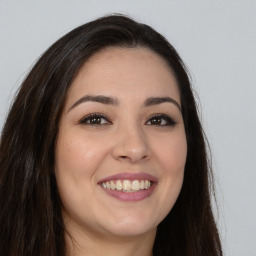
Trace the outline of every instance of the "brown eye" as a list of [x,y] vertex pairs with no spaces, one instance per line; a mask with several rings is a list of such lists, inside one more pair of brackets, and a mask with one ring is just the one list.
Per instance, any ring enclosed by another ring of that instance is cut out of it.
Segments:
[[150,120],[151,124],[156,125],[163,125],[162,121],[164,121],[160,118],[154,118]]
[[102,118],[100,117],[95,117],[88,119],[88,122],[91,124],[101,124],[102,122]]
[[105,116],[98,114],[93,114],[89,115],[85,117],[81,120],[80,121],[81,124],[88,125],[93,125],[97,126],[102,125],[110,124],[110,122]]
[[146,124],[148,125],[161,126],[175,126],[176,124],[176,123],[173,119],[166,115],[160,114],[161,115],[156,115],[152,117],[148,120]]

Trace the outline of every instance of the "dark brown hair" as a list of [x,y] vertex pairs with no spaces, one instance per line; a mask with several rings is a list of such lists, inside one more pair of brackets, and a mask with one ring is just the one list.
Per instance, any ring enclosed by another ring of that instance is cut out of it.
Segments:
[[65,230],[61,214],[60,200],[54,174],[54,164],[55,145],[59,122],[68,89],[83,64],[96,52],[107,47],[144,47],[151,50],[163,58],[169,65],[177,79],[181,100],[182,113],[185,125],[188,149],[185,170],[183,187],[176,203],[166,218],[159,224],[153,251],[155,256],[213,256],[222,255],[221,244],[212,211],[210,199],[212,192],[212,175],[207,158],[205,138],[198,116],[195,101],[186,69],[178,54],[172,46],[164,37],[148,26],[121,15],[111,15],[96,20],[76,28],[52,45],[41,57],[29,73],[20,88],[14,101],[2,131],[0,149],[0,255],[11,256],[64,256],[66,251],[65,242]]

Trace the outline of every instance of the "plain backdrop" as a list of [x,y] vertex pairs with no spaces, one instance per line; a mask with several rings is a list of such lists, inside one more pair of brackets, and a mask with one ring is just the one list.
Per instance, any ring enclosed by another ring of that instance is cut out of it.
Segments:
[[256,153],[256,78],[256,1],[244,0],[236,1],[180,0],[170,1],[131,0],[127,1],[111,0],[35,1],[4,1],[0,1],[0,130],[1,130],[13,96],[20,83],[40,55],[57,39],[77,26],[103,15],[113,13],[121,13],[129,15],[139,21],[150,25],[161,33],[174,45],[189,68],[195,89],[200,99],[199,105],[202,121],[212,149],[214,169],[217,181],[217,195],[219,210],[217,217],[222,239],[225,255],[232,256],[256,256],[256,180],[256,169],[255,165]]

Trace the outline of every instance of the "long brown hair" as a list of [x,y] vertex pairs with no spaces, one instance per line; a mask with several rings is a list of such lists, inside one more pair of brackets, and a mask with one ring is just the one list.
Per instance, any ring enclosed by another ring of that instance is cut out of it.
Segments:
[[59,122],[68,89],[82,65],[94,54],[100,50],[109,46],[126,47],[144,47],[150,49],[159,55],[168,63],[178,82],[188,147],[183,187],[175,205],[168,215],[158,226],[153,252],[155,256],[177,255],[198,256],[218,256],[222,255],[220,240],[213,215],[210,201],[213,187],[212,174],[207,157],[206,140],[198,116],[197,109],[186,69],[181,59],[173,47],[165,38],[150,27],[122,15],[111,15],[96,20],[76,28],[52,45],[39,59],[22,84],[14,101],[2,131],[0,149],[0,255],[11,256],[64,256],[66,251],[65,242],[65,230],[61,214],[61,205],[54,173],[54,154]]

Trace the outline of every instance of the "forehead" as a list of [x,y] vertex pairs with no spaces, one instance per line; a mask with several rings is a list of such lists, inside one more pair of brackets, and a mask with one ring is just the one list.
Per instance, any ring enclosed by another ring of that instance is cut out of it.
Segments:
[[146,48],[121,48],[114,47],[105,49],[104,49],[93,55],[82,67],[78,73],[72,84],[68,94],[68,101],[74,101],[78,97],[87,94],[100,94],[118,97],[119,98],[123,97],[136,99],[155,96],[170,96],[180,102],[177,83],[172,71],[164,59],[157,54]]

